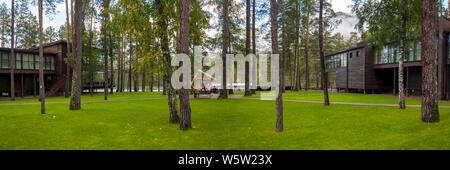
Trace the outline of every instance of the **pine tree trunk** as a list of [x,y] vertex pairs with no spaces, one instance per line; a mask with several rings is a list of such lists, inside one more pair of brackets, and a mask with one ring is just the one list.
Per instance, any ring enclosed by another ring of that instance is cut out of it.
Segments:
[[114,81],[114,72],[113,61],[114,63],[113,56],[113,50],[112,35],[113,34],[109,33],[109,47],[110,63],[110,71],[111,69],[110,74],[111,74],[110,77],[111,86],[110,87],[110,94],[113,94],[114,92],[114,85],[113,87]]
[[41,110],[41,114],[45,114],[45,86],[44,82],[43,65],[43,59],[44,61],[43,52],[43,23],[42,4],[42,0],[38,0],[39,20],[39,59],[40,57],[39,64],[39,80],[40,92]]
[[[180,52],[184,54],[188,54],[189,50],[189,0],[180,0],[180,11],[181,15],[180,24]],[[184,86],[181,90],[180,95],[180,130],[185,130],[190,129],[192,128],[191,121],[191,111],[189,99],[189,89],[185,89]],[[183,65],[185,64],[184,62]]]
[[[253,42],[252,40],[253,46],[253,54],[257,55],[256,54],[256,32],[255,28],[256,18],[256,0],[253,0],[252,21],[252,36]],[[256,89],[252,89],[251,92],[252,94],[256,94]],[[256,80],[256,72],[255,70],[253,77],[255,77]],[[256,88],[256,85],[255,86]]]
[[168,52],[170,51],[169,46],[169,40],[167,32],[168,30],[168,22],[164,11],[165,5],[162,3],[166,3],[166,1],[156,0],[155,1],[155,2],[158,8],[158,12],[160,17],[158,18],[158,22],[159,28],[161,32],[160,36],[161,44],[161,51],[164,51],[163,56],[165,68],[164,81],[164,83],[167,83],[167,88],[166,88],[168,95],[168,101],[170,116],[169,122],[172,123],[180,123],[180,121],[179,117],[177,113],[177,102],[176,93],[171,84],[170,81],[172,75],[172,71],[170,55]]
[[[278,27],[277,18],[278,6],[276,0],[270,0],[270,4],[271,24],[271,32],[272,50],[272,54],[278,54]],[[282,93],[281,84],[282,79],[278,77],[278,81],[276,89],[277,90],[276,105],[276,131],[279,132],[283,131],[283,110]],[[281,75],[281,72],[283,72],[283,68],[281,64],[280,68],[280,72],[276,74]],[[282,58],[280,58],[281,60],[282,62]]]
[[296,34],[294,54],[295,60],[295,75],[294,73],[295,80],[295,84],[293,90],[293,91],[297,91],[301,89],[299,87],[300,71],[300,66],[299,62],[300,62],[299,50],[298,45],[299,47],[299,37],[300,19],[300,6],[298,1],[296,4],[296,19],[295,28]]
[[[281,9],[282,15],[281,19],[282,33],[282,51],[281,60],[284,62],[281,62],[282,68],[286,67],[286,53],[287,47],[286,36],[286,32],[285,17],[286,19],[285,12],[285,1],[283,0],[281,0]],[[284,69],[283,70],[281,73],[281,77],[280,80],[281,82],[280,87],[281,85],[281,90],[284,94],[285,90],[285,73]]]
[[437,10],[436,1],[432,0],[423,0],[422,3],[422,55],[423,59],[422,78],[422,121],[428,123],[435,122],[439,122],[439,111],[437,97],[437,80],[436,49],[436,42],[435,38],[437,33],[436,28]]
[[[88,51],[89,59],[89,70],[88,68],[89,76],[89,92],[92,97],[93,95],[93,82],[94,77],[93,79],[94,74],[92,70],[93,66],[92,51],[93,32],[93,20],[94,16],[90,16],[90,22],[89,39],[89,53]],[[94,3],[92,3],[92,7],[90,8],[94,8]]]
[[15,83],[14,74],[16,62],[14,50],[15,47],[14,38],[15,31],[14,26],[15,17],[14,0],[12,0],[11,15],[12,13],[11,28],[11,45],[10,64],[10,92],[11,90],[10,98],[13,102],[15,99]]
[[154,75],[155,74],[151,73],[151,77],[150,86],[150,92],[153,92],[153,87],[154,79]]
[[306,25],[307,27],[305,35],[305,90],[308,90],[310,87],[310,82],[309,65],[309,60],[308,62],[309,56],[309,42],[310,24],[310,17],[311,9],[309,3],[308,6],[306,22]]
[[324,26],[323,19],[323,1],[325,0],[320,0],[319,20],[319,47],[320,53],[321,67],[321,71],[322,87],[324,94],[324,105],[327,106],[329,105],[328,88],[327,78],[325,70],[324,54],[323,43],[324,36],[323,33],[323,24]]
[[132,41],[133,42],[131,38],[131,34],[129,34],[130,38],[129,45],[130,46],[129,49],[130,51],[128,63],[129,64],[128,75],[128,92],[132,92],[132,63],[133,45]]
[[74,40],[73,43],[76,44],[76,48],[74,48],[76,52],[74,58],[74,72],[73,77],[71,98],[70,105],[70,110],[80,110],[81,108],[81,95],[82,89],[81,85],[82,67],[82,7],[83,3],[82,0],[76,0],[75,3],[75,23],[73,24],[75,28]]
[[220,94],[218,98],[219,99],[226,99],[228,98],[227,89],[227,85],[226,78],[227,80],[226,74],[227,76],[226,69],[226,56],[228,48],[229,42],[230,42],[229,37],[229,29],[228,24],[229,24],[228,8],[229,4],[228,0],[223,0],[223,8],[222,6],[223,11],[222,18],[223,16],[222,33],[222,41],[223,39],[222,46],[222,63],[223,69],[222,76],[222,89],[220,90]]
[[107,28],[107,24],[109,16],[106,12],[105,9],[106,11],[109,7],[109,0],[104,0],[103,4],[104,6],[103,17],[104,21],[103,26],[104,41],[103,45],[104,55],[104,100],[108,100],[109,80],[108,82],[109,77],[108,62],[108,49]]
[[138,42],[135,36],[135,42],[136,40],[135,44],[134,48],[135,48],[134,52],[134,56],[132,62],[133,67],[134,71],[132,71],[133,75],[133,76],[134,82],[133,80],[134,87],[134,91],[137,92],[139,91],[138,86],[138,73],[136,69],[137,69],[136,63],[137,59],[138,51]]
[[[251,5],[250,0],[246,0],[246,55],[249,55],[250,53],[250,7]],[[251,96],[251,92],[249,88],[249,76],[250,78],[249,71],[249,62],[247,61],[245,61],[245,92],[244,96]]]
[[70,33],[71,23],[70,25],[69,15],[68,0],[65,0],[66,10],[66,18],[67,40],[66,61],[66,73],[65,78],[66,76],[65,93],[64,95],[66,99],[67,98],[70,96],[70,82],[71,64],[71,57],[69,56],[73,55],[71,53],[70,43],[71,39]]
[[141,84],[142,92],[145,92],[146,90],[146,69],[144,64],[142,75],[142,80]]

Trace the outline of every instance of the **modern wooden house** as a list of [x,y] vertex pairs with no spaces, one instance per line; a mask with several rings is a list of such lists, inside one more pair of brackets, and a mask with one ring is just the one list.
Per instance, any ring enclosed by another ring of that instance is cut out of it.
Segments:
[[[16,49],[14,50],[16,61],[14,73],[15,87],[15,97],[35,96],[39,95],[39,47],[33,47],[29,49]],[[67,58],[66,53],[66,42],[61,40],[44,45],[44,77],[46,96],[63,95],[65,89],[66,77],[66,67],[65,58]],[[0,97],[7,97],[11,96],[11,88],[10,75],[11,71],[10,66],[10,60],[11,48],[0,48]]]
[[[398,65],[399,51],[396,45],[377,46],[365,43],[360,43],[356,47],[335,53],[326,56],[326,73],[335,72],[336,76],[335,86],[339,91],[356,92],[358,91],[366,93],[392,93],[396,94],[398,89]],[[449,66],[450,62],[450,41],[450,21],[445,18],[440,18],[441,22],[439,33],[436,37],[438,50],[438,71],[436,75],[438,78],[438,92],[440,100],[448,100],[450,88],[450,70]],[[421,43],[419,41],[409,43],[404,60],[404,81],[407,95],[421,95],[422,71]]]

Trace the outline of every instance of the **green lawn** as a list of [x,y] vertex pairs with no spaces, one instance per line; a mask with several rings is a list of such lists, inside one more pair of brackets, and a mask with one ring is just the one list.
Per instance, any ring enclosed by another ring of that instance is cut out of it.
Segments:
[[[284,102],[284,123],[285,131],[281,133],[275,132],[275,101],[269,101],[232,99],[227,100],[191,99],[193,129],[188,131],[178,131],[178,125],[168,124],[169,115],[166,99],[127,101],[100,103],[84,103],[82,111],[68,111],[68,104],[59,104],[47,105],[47,115],[40,115],[40,105],[0,106],[0,149],[159,149],[258,149],[414,149],[450,149],[450,109],[440,109],[441,122],[432,124],[421,123],[420,108],[409,108],[402,110],[392,107],[337,105],[326,107],[320,104]],[[116,94],[118,98],[125,95]]]
[[[162,92],[151,92],[153,93],[147,92],[124,92],[120,93],[117,93],[109,94],[108,100],[113,100],[135,99],[157,98],[165,98],[165,96],[162,96]],[[26,99],[16,98],[17,100],[16,101],[4,100],[0,100],[0,104],[8,104],[27,103],[39,103],[38,99],[36,98],[28,98]],[[100,101],[104,100],[104,94],[102,93],[97,93],[92,96],[88,95],[82,95],[82,101]],[[70,96],[69,98],[59,97],[49,97],[51,98],[46,98],[45,102],[69,102],[70,100]]]

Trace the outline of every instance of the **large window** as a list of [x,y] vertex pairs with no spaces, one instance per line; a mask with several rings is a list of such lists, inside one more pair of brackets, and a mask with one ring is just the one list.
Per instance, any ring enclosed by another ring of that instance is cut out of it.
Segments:
[[328,69],[332,69],[336,68],[345,67],[347,66],[347,53],[340,53],[342,54],[331,55],[333,56],[328,56],[326,60],[326,68]]
[[30,69],[34,69],[34,58],[32,54],[28,54],[24,53],[23,55],[22,53],[23,65],[23,69],[27,69],[28,70]]
[[[376,50],[375,64],[389,64],[398,63],[400,54],[400,49],[396,46],[391,45],[387,45],[382,47],[377,47]],[[416,41],[417,42],[412,42],[408,43],[408,45],[405,49],[405,53],[404,60],[405,62],[414,61],[420,61],[421,59],[421,43]]]
[[44,56],[44,69],[47,70],[55,70],[55,64],[54,57],[52,56]]
[[15,53],[16,59],[16,64],[15,69],[22,69],[22,55],[19,53]]
[[0,68],[3,69],[9,69],[10,67],[9,53],[1,52],[0,53]]

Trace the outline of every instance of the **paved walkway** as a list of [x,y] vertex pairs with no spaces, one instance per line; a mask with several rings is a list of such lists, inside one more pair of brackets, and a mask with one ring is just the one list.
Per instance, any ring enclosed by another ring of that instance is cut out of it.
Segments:
[[[330,104],[345,105],[367,106],[374,106],[393,107],[398,107],[398,104],[380,104],[362,103],[340,102],[330,102]],[[102,100],[98,101],[82,101],[82,103],[94,103],[115,102],[132,101],[153,100],[166,99],[166,97],[163,97],[159,98],[150,98],[130,99],[126,99],[110,100],[106,101]],[[322,104],[325,102],[321,101],[316,101],[294,100],[288,100],[286,99],[282,101],[288,102],[307,103]],[[259,98],[246,98],[241,95],[229,95],[229,98],[235,99],[250,100],[262,100]],[[0,106],[9,106],[28,105],[37,105],[42,103],[12,103],[10,104],[0,104]],[[200,99],[217,99],[218,95],[214,94],[210,96],[212,97],[206,96],[200,96]],[[46,104],[69,104],[69,102],[46,102]],[[405,107],[419,108],[422,106],[420,105],[408,105]],[[450,106],[440,106],[440,108],[450,108]],[[192,94],[190,98],[193,98]]]
[[[92,101],[83,101],[80,103],[96,103],[113,102],[130,101],[134,101],[151,100],[166,99],[166,97],[162,97],[164,98],[149,98],[131,99],[126,99],[110,100],[104,101],[106,100]],[[38,105],[42,103],[11,103],[9,104],[0,104],[0,106],[11,106],[28,105]],[[71,102],[47,102],[44,104],[68,104]]]

